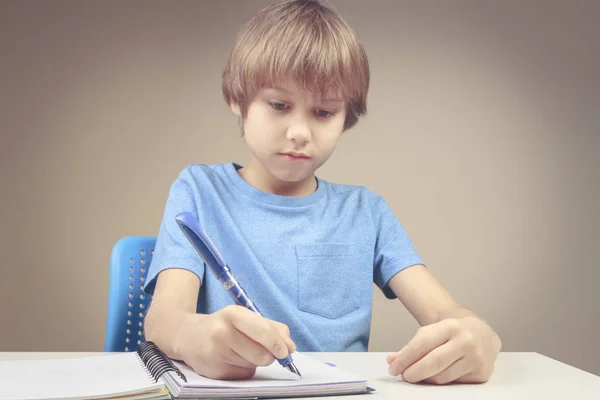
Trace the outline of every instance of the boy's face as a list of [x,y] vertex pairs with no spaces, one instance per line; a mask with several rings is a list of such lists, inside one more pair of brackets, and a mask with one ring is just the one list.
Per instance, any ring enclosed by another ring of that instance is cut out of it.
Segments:
[[[324,99],[316,94],[306,90],[293,81],[274,88],[261,88],[249,105],[244,123],[244,131],[245,139],[255,159],[274,177],[283,182],[300,182],[314,178],[314,173],[331,156],[342,133],[346,114],[345,102],[335,94],[329,95]],[[240,108],[233,104],[232,109],[237,115],[241,116]]]

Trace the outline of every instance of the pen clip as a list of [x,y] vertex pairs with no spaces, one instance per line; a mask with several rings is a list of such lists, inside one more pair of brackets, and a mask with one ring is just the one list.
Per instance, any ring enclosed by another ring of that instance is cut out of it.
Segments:
[[216,248],[212,241],[205,231],[201,228],[197,218],[192,214],[188,212],[180,212],[175,218],[181,229],[188,238],[204,261],[212,268],[219,266],[225,268],[226,264],[223,258]]

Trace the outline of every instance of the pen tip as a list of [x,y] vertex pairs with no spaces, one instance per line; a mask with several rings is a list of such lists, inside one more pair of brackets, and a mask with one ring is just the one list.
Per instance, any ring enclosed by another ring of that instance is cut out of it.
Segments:
[[294,364],[295,363],[290,363],[287,367],[287,369],[297,375],[301,378],[302,376],[297,368]]

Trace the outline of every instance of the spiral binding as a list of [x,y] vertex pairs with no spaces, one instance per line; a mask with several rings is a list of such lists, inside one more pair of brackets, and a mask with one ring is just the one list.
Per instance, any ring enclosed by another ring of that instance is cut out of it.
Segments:
[[165,373],[169,371],[173,371],[176,373],[186,382],[188,382],[184,374],[180,370],[160,349],[153,341],[145,341],[138,346],[137,353],[149,372],[155,380],[155,383]]

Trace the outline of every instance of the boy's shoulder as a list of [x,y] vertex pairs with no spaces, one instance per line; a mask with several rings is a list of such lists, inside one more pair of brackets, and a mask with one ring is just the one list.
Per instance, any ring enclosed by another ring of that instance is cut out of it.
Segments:
[[339,183],[319,178],[319,182],[326,184],[330,191],[342,195],[347,195],[354,194],[364,196],[375,196],[376,194],[371,190],[364,185],[357,184]]
[[319,178],[319,181],[324,184],[332,195],[343,198],[354,198],[360,201],[365,201],[372,205],[385,201],[382,195],[365,185],[359,184],[339,183]]
[[177,178],[180,180],[185,180],[199,182],[225,176],[228,163],[205,164],[199,163],[192,163],[184,166],[179,172]]

